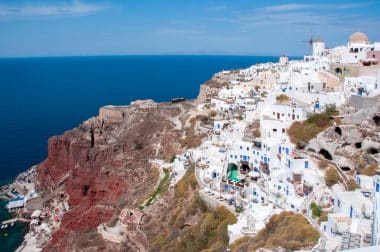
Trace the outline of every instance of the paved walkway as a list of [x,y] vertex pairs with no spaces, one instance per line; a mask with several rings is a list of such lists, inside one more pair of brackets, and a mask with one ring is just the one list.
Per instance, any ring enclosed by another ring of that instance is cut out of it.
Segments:
[[235,209],[233,205],[229,205],[229,203],[225,200],[222,198],[221,200],[219,193],[213,192],[212,190],[213,194],[209,194],[205,192],[203,191],[205,190],[200,189],[199,192],[201,198],[206,201],[206,203],[210,205],[213,209],[214,208],[222,206],[226,208],[230,211],[235,214]]

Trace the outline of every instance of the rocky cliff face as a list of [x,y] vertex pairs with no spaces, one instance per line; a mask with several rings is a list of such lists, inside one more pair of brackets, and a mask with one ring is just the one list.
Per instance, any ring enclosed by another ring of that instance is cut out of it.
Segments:
[[[196,189],[193,185],[189,187],[187,182],[182,182],[182,194],[190,187],[191,197],[182,195],[178,198],[177,190],[171,189],[158,201],[145,211],[146,217],[141,225],[144,233],[127,235],[126,241],[121,244],[105,241],[96,230],[101,223],[113,223],[120,213],[121,209],[134,209],[140,206],[155,189],[159,181],[157,168],[151,166],[150,159],[170,160],[172,156],[184,151],[189,141],[200,142],[207,134],[197,131],[198,119],[201,113],[196,110],[196,105],[204,102],[229,82],[225,78],[213,77],[213,79],[201,86],[199,97],[194,101],[175,104],[169,103],[155,103],[150,100],[133,102],[130,106],[107,106],[100,109],[99,115],[84,122],[78,127],[61,135],[50,138],[48,142],[48,158],[38,166],[38,188],[46,195],[55,195],[56,191],[63,188],[69,200],[70,210],[65,213],[58,229],[54,232],[50,243],[45,246],[45,251],[99,251],[136,251],[157,249],[157,232],[165,231],[165,236],[169,234],[171,228],[167,218],[161,223],[162,216],[166,215],[170,216],[179,212],[174,202],[179,202],[183,217],[176,221],[180,227],[185,226],[185,222],[197,223],[199,210],[196,203]],[[193,209],[192,214],[185,209]],[[197,182],[191,177],[192,184]]]
[[[180,145],[174,140],[179,138],[180,131],[174,129],[175,125],[170,119],[178,115],[181,111],[180,106],[187,106],[187,110],[193,106],[189,104],[176,105],[172,104],[157,104],[150,101],[141,101],[127,107],[115,107],[109,106],[101,109],[100,115],[83,123],[78,127],[61,135],[50,138],[48,142],[48,158],[38,166],[39,189],[46,191],[52,191],[61,185],[65,185],[65,190],[69,197],[70,211],[64,215],[60,227],[53,235],[52,241],[46,247],[47,252],[53,249],[66,250],[73,250],[93,248],[116,249],[115,245],[110,245],[100,239],[95,230],[98,225],[108,221],[117,214],[120,208],[125,207],[136,208],[154,188],[158,178],[152,170],[149,162],[150,158],[168,159],[180,150]],[[117,248],[128,247],[124,244]]]

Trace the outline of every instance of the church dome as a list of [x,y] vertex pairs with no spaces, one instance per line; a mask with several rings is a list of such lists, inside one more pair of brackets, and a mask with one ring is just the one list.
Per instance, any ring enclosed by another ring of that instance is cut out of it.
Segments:
[[368,36],[361,32],[356,32],[352,34],[349,39],[349,42],[354,43],[365,43],[369,41]]

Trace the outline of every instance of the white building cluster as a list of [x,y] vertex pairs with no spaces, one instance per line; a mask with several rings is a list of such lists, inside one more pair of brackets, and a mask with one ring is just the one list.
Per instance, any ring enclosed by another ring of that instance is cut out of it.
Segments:
[[[380,194],[379,176],[370,177],[362,175],[356,176],[356,182],[362,188],[355,191],[347,191],[338,184],[330,188],[325,185],[324,170],[319,169],[316,157],[298,149],[289,139],[287,130],[295,122],[301,122],[307,119],[309,114],[322,112],[328,105],[333,104],[338,107],[345,103],[352,95],[373,97],[380,94],[380,43],[371,43],[363,33],[358,32],[351,35],[346,46],[327,49],[323,40],[312,41],[312,55],[306,56],[301,60],[290,60],[285,56],[281,56],[278,63],[258,64],[239,71],[238,77],[225,70],[217,75],[231,75],[230,83],[219,91],[217,96],[211,98],[207,104],[200,105],[199,109],[209,108],[217,111],[209,136],[197,149],[187,151],[196,164],[196,176],[208,194],[219,195],[219,200],[228,202],[242,210],[238,223],[229,227],[230,242],[244,235],[254,235],[261,229],[273,214],[286,210],[302,213],[321,233],[321,240],[318,246],[327,250],[368,246],[372,243],[378,245],[380,238],[379,210]],[[329,213],[327,220],[319,223],[311,217],[310,205],[313,201]]]

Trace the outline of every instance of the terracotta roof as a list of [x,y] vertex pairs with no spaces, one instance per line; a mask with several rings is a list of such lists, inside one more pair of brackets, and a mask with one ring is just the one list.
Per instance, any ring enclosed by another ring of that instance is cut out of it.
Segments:
[[349,38],[349,42],[360,43],[367,42],[369,41],[368,36],[361,32],[356,32],[352,34]]

